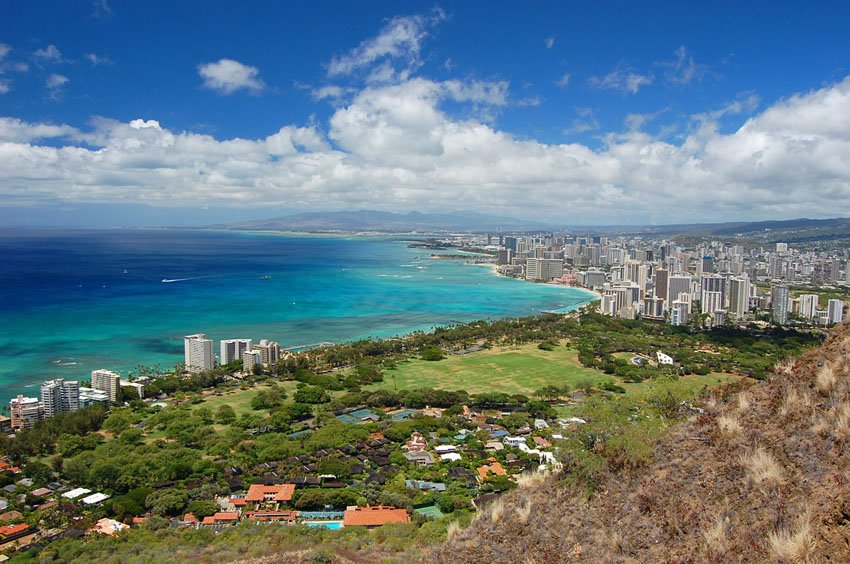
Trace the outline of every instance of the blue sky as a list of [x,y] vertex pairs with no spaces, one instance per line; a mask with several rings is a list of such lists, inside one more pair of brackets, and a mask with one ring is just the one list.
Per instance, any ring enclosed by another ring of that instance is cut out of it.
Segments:
[[198,224],[324,209],[364,209],[438,211],[466,209],[573,224],[600,223],[659,223],[850,215],[850,6],[845,2],[723,2],[705,8],[695,3],[602,2],[579,6],[564,2],[445,2],[437,4],[394,2],[54,2],[0,0],[0,222],[13,224]]

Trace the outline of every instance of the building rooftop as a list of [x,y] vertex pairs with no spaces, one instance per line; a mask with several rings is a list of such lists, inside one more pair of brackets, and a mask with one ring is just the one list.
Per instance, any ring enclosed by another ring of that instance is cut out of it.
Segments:
[[295,485],[291,484],[269,485],[256,484],[251,485],[245,498],[246,502],[257,503],[255,502],[273,501],[277,502],[282,501],[286,502],[291,501],[295,490]]
[[353,507],[344,511],[343,526],[362,526],[371,527],[380,526],[391,523],[406,523],[410,522],[410,518],[405,509],[380,506],[372,507]]

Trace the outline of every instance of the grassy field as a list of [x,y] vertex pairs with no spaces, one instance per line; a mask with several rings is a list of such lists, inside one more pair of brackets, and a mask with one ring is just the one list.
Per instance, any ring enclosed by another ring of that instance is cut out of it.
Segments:
[[443,360],[434,362],[415,360],[400,364],[397,369],[386,371],[384,381],[371,388],[401,389],[423,387],[451,390],[465,390],[470,393],[497,392],[530,394],[547,385],[570,385],[574,387],[577,382],[584,380],[596,381],[603,375],[597,370],[585,368],[578,362],[576,352],[561,346],[552,351],[540,351],[535,344],[514,348],[503,348],[484,351],[463,356],[451,356]]
[[[204,396],[205,400],[199,404],[193,405],[193,409],[203,406],[207,407],[214,412],[222,405],[230,405],[234,410],[238,418],[244,413],[249,413],[256,414],[265,412],[258,412],[253,410],[250,404],[251,400],[256,396],[259,391],[269,389],[268,385],[261,385],[244,390],[240,389],[221,392],[221,395],[209,394]],[[289,396],[287,401],[291,401],[297,383],[293,381],[283,381],[278,383],[279,387],[284,388]]]
[[[415,360],[400,364],[397,369],[385,371],[384,382],[373,385],[370,389],[404,389],[422,387],[451,390],[465,390],[471,394],[490,392],[520,393],[529,395],[548,385],[576,387],[577,383],[588,380],[595,384],[604,381],[611,381],[624,387],[628,392],[637,393],[645,390],[648,383],[624,383],[617,378],[583,366],[579,363],[575,351],[561,346],[552,351],[540,351],[534,343],[516,348],[503,348],[484,351],[463,356],[450,356],[443,360],[434,362]],[[731,375],[715,373],[706,376],[688,375],[681,380],[696,391],[705,385],[712,387],[738,377]]]

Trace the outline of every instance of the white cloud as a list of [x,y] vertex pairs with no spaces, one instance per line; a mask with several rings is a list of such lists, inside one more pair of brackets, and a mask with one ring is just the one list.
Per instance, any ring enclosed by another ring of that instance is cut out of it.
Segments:
[[554,36],[550,36],[545,39],[544,42],[547,49],[550,49],[554,46],[555,42],[555,38]]
[[46,86],[50,89],[57,89],[62,87],[67,84],[69,80],[66,76],[59,74],[53,74],[49,75],[45,82]]
[[264,88],[264,84],[259,78],[259,70],[255,67],[246,65],[234,60],[223,58],[216,62],[200,64],[197,68],[200,75],[204,80],[204,87],[216,91],[221,94],[228,95],[240,90],[244,89],[254,93],[259,93]]
[[113,62],[107,56],[103,56],[93,53],[89,53],[84,56],[91,64],[93,66],[112,66]]
[[78,132],[75,128],[65,125],[37,124],[31,124],[15,118],[0,117],[0,142],[25,143],[41,139],[73,136]]
[[590,85],[600,89],[617,90],[625,93],[636,94],[642,86],[647,86],[653,83],[654,79],[653,75],[643,75],[639,74],[632,69],[620,65],[610,73],[604,76],[593,76],[589,78]]
[[666,68],[665,77],[669,83],[678,86],[684,86],[689,84],[694,81],[699,82],[706,76],[709,71],[708,66],[696,63],[693,57],[684,46],[681,46],[674,51],[675,60],[662,62],[658,63],[658,65]]
[[[839,83],[784,99],[747,119],[732,133],[720,133],[710,111],[700,115],[697,127],[675,142],[662,141],[636,129],[603,136],[603,147],[595,149],[579,143],[549,144],[515,137],[475,119],[454,119],[441,109],[442,102],[460,97],[492,100],[492,94],[469,83],[461,87],[419,78],[392,85],[370,86],[357,93],[348,104],[335,110],[326,128],[286,125],[264,138],[220,140],[208,135],[173,131],[151,119],[121,123],[99,117],[85,133],[66,126],[0,119],[0,198],[17,201],[132,202],[154,205],[263,206],[286,205],[289,209],[370,208],[405,210],[475,209],[485,212],[538,217],[563,224],[658,220],[662,221],[727,220],[850,215],[850,76]],[[737,112],[753,106],[746,98],[727,106],[726,120]],[[593,126],[593,110],[578,108],[575,122]],[[54,138],[50,145],[37,144],[38,138]]]
[[105,20],[111,18],[114,13],[109,5],[107,0],[92,0],[92,6],[93,10],[92,15],[95,19]]
[[11,48],[10,46],[6,44],[0,43],[0,61],[1,61],[11,52]]
[[472,102],[478,104],[482,104],[496,106],[507,106],[509,82],[505,81],[499,81],[493,82],[474,80],[460,81],[462,80],[449,80],[442,83],[443,88],[450,98],[459,102]]
[[578,117],[574,119],[569,127],[565,128],[564,134],[568,135],[575,134],[580,134],[600,129],[600,125],[592,108],[580,107],[575,109]]
[[390,60],[401,62],[408,70],[417,68],[421,63],[420,54],[422,41],[427,37],[430,28],[445,19],[445,14],[439,9],[428,16],[418,15],[391,18],[376,37],[365,40],[357,47],[346,54],[332,58],[328,66],[328,75],[333,76],[348,75],[381,61],[391,67]]
[[62,55],[58,48],[54,45],[51,44],[46,47],[36,50],[33,54],[36,58],[43,62],[61,62],[63,59]]
[[562,88],[566,88],[567,87],[569,83],[571,78],[571,74],[569,73],[565,73],[554,83],[558,86]]

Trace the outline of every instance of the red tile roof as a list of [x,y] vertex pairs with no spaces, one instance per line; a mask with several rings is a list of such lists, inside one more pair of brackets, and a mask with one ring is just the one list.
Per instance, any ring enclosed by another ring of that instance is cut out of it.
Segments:
[[479,476],[482,480],[487,478],[490,473],[491,473],[497,476],[506,476],[507,473],[499,462],[491,458],[489,464],[481,466],[477,470]]
[[410,518],[406,510],[397,508],[380,506],[373,507],[359,507],[348,509],[344,512],[343,526],[364,526],[368,527],[381,526],[390,523],[406,523],[410,522]]
[[239,517],[239,512],[217,512],[212,516],[208,516],[203,519],[203,524],[211,524],[226,523],[231,522],[238,521]]
[[22,523],[15,525],[8,525],[0,528],[0,537],[7,537],[15,535],[20,533],[29,529],[29,525]]
[[295,484],[285,484],[269,486],[258,484],[251,485],[245,498],[246,502],[283,501],[291,501],[294,494],[295,488]]
[[231,497],[229,501],[233,505],[238,507],[247,505],[248,501],[245,497]]
[[297,518],[298,512],[294,511],[270,511],[258,510],[256,511],[249,511],[245,512],[246,519],[257,521],[281,521],[292,522]]

